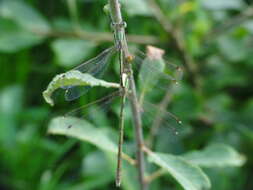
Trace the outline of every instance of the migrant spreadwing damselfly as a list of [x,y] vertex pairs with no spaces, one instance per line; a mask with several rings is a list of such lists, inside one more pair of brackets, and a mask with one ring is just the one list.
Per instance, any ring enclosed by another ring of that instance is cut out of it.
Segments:
[[[135,75],[137,76],[139,97],[139,108],[141,113],[144,126],[150,126],[157,125],[165,127],[171,130],[173,134],[177,134],[180,129],[181,121],[174,115],[166,110],[166,107],[162,109],[161,106],[149,102],[145,99],[157,99],[157,97],[161,98],[165,92],[171,90],[171,94],[175,85],[177,87],[178,82],[182,77],[182,69],[178,66],[165,61],[162,57],[161,52],[155,53],[155,49],[151,50],[148,49],[146,54],[140,51],[136,50],[132,57],[131,62]],[[120,120],[120,126],[124,126],[124,113],[123,115],[125,100],[124,96],[128,99],[128,93],[127,82],[128,74],[124,70],[121,73],[121,78],[122,82],[121,89],[103,97],[102,98],[71,111],[64,116],[77,116],[88,120],[87,116],[82,110],[86,109],[86,110],[95,105],[100,108],[103,112],[107,111],[110,105],[117,97],[121,97],[121,107],[119,116]],[[110,58],[119,50],[114,46],[105,50],[94,58],[80,65],[73,69],[84,73],[88,73],[96,77],[102,77],[110,61]],[[89,91],[90,87],[75,86],[62,87],[65,91],[65,99],[68,101],[73,101]],[[123,128],[120,130],[119,145],[118,166],[116,180],[117,187],[120,185],[121,157],[122,152],[121,148],[123,141]],[[75,126],[74,122],[67,127],[70,129]],[[159,116],[159,123],[155,118],[153,118]],[[152,93],[154,97],[149,97]]]

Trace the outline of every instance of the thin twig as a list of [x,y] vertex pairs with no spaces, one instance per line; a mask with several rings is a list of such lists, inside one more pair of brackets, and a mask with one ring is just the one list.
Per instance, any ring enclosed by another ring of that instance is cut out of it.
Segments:
[[76,0],[67,0],[67,3],[69,12],[73,27],[76,30],[80,30],[81,28],[78,15],[78,11],[77,4]]
[[136,160],[132,158],[128,155],[123,152],[122,153],[122,158],[128,162],[132,165],[136,165]]
[[[143,134],[142,127],[141,116],[138,104],[136,89],[131,64],[127,61],[124,62],[124,63],[129,72],[129,92],[130,90],[129,97],[131,105],[133,120],[135,129],[137,152],[136,151],[137,160],[137,164],[138,172],[140,187],[141,190],[145,190],[147,187],[144,180],[145,165],[144,160],[144,155],[142,149],[143,143],[144,145],[143,138]],[[120,5],[118,0],[108,0],[109,2],[111,14],[112,21],[115,23],[123,23],[123,20],[121,14]],[[129,55],[127,43],[125,37],[122,43],[122,47],[124,52],[125,58],[127,60]],[[122,27],[116,27],[115,31],[117,36],[125,36],[125,29]]]
[[[92,41],[97,43],[108,42],[112,42],[113,40],[113,36],[110,34],[112,33],[102,32],[88,32],[83,30],[73,31],[64,31],[56,30],[46,31],[48,32],[43,31],[33,30],[32,32],[38,35],[44,36],[47,37],[59,37],[76,38]],[[139,44],[156,44],[161,43],[160,39],[154,36],[146,35],[136,35],[132,34],[134,35],[128,35],[127,38],[129,42]]]
[[145,182],[148,184],[152,182],[154,180],[160,177],[166,173],[167,172],[163,169],[158,169],[158,170],[154,172],[150,175],[145,178]]

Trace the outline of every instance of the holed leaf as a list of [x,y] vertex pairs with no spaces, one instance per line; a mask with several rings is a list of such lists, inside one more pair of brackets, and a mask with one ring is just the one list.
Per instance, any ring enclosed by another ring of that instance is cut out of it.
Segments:
[[86,73],[86,74],[80,72],[75,70],[71,70],[71,71],[57,75],[56,75],[50,83],[47,88],[43,93],[43,96],[46,102],[53,106],[55,104],[54,103],[51,97],[52,94],[56,89],[71,86],[92,86],[90,87],[96,86],[100,86],[108,88],[118,88],[121,86],[117,83],[106,82],[106,81],[95,78],[91,75]]

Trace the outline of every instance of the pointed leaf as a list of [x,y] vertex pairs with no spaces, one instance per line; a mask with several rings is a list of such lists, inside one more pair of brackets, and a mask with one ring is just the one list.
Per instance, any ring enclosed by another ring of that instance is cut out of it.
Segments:
[[[72,117],[57,117],[52,120],[51,121],[49,125],[48,133],[53,134],[64,135],[76,138],[90,143],[94,145],[103,150],[115,153],[117,152],[117,146],[111,139],[106,131],[100,128],[96,128],[90,123],[84,120]],[[70,125],[74,125],[70,128],[69,127]]]
[[[141,69],[139,75],[139,81],[142,89],[142,93],[144,94],[151,90],[153,90],[154,87],[157,83],[160,76],[163,72],[165,68],[165,63],[163,59],[161,58],[156,59],[152,59],[148,57],[146,57],[143,61],[141,67]],[[150,68],[151,68],[153,67],[157,68],[151,71],[153,72],[150,72]]]
[[245,158],[236,151],[236,150],[229,146],[224,144],[213,144],[201,151],[195,151],[185,154],[183,157],[190,162],[197,165],[201,167],[219,167],[236,166],[240,166],[245,162]]
[[210,188],[211,184],[208,178],[202,170],[198,167],[194,165],[180,157],[162,153],[158,153],[150,152],[148,153],[150,160],[170,173],[178,182],[186,190],[200,190]]
[[102,86],[108,88],[118,88],[121,86],[117,83],[113,83],[98,79],[89,74],[84,74],[78,71],[74,70],[61,74],[55,76],[48,86],[46,90],[43,92],[43,96],[46,102],[53,106],[54,104],[53,100],[52,100],[51,96],[54,91],[59,88],[71,86],[92,86],[90,87],[97,86]]

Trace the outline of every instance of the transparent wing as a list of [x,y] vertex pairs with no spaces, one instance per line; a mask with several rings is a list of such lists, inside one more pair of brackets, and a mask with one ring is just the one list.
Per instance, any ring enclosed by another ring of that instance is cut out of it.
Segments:
[[151,57],[148,55],[139,50],[135,50],[133,54],[134,54],[134,58],[132,63],[135,71],[136,72],[138,73],[137,77],[138,79],[139,91],[142,96],[143,96],[149,92],[155,90],[153,89],[158,88],[161,90],[167,90],[169,86],[174,85],[174,86],[179,85],[181,80],[183,76],[183,69],[179,66],[170,62],[163,58],[157,58]]
[[147,101],[146,101],[142,104],[144,105],[140,108],[142,109],[144,118],[143,119],[144,121],[148,121],[148,123],[152,125],[149,125],[155,134],[160,126],[165,126],[173,132],[173,134],[178,135],[179,132],[182,127],[182,121],[176,116],[172,113],[166,110],[168,109],[164,108],[162,104],[153,104]]
[[103,68],[104,64],[105,66],[108,59],[109,59],[112,54],[116,52],[116,50],[115,46],[111,46],[113,47],[108,48],[95,57],[89,60],[74,68],[71,70],[77,70],[84,73],[89,73],[93,75],[96,75],[100,73]]
[[180,119],[172,113],[167,110],[168,106],[170,102],[173,97],[174,92],[180,84],[180,82],[183,76],[183,70],[181,67],[166,60],[161,56],[153,57],[138,50],[135,50],[134,55],[133,66],[137,72],[138,87],[140,108],[142,112],[143,125],[150,128],[150,135],[151,141],[162,130],[167,130],[167,135],[170,140],[178,139],[178,134],[181,134],[184,128]]
[[[106,117],[106,113],[110,110],[110,107],[114,101],[120,97],[120,90],[114,92],[99,99],[85,105],[72,110],[64,115],[65,118],[70,117],[76,117],[80,119],[84,119],[92,122],[99,125],[100,124],[106,125],[106,124],[108,121]],[[69,128],[71,128],[75,126],[75,123],[71,123],[68,127]]]
[[[88,73],[92,75],[97,78],[99,78],[102,76],[108,65],[110,57],[116,52],[116,48],[114,46],[107,49],[102,52],[97,56],[78,66],[71,70],[77,70],[83,73]],[[64,89],[66,89],[65,94],[65,98],[67,101],[71,101],[76,99],[78,98],[87,92],[90,88],[91,87],[75,86],[68,86],[63,88]]]
[[178,146],[181,142],[181,140],[184,136],[187,131],[189,131],[186,125],[176,116],[172,113],[168,111],[167,112],[167,108],[164,108],[160,105],[156,105],[145,101],[142,106],[141,109],[142,115],[143,127],[149,129],[149,132],[146,141],[148,146],[153,147],[157,145],[160,141],[159,137],[160,138],[163,138],[163,142],[168,144],[163,144],[162,146],[166,148],[167,147],[174,145],[174,146]]
[[66,88],[65,93],[65,100],[70,101],[72,101],[78,98],[84,94],[88,92],[91,87],[87,86],[70,86]]

